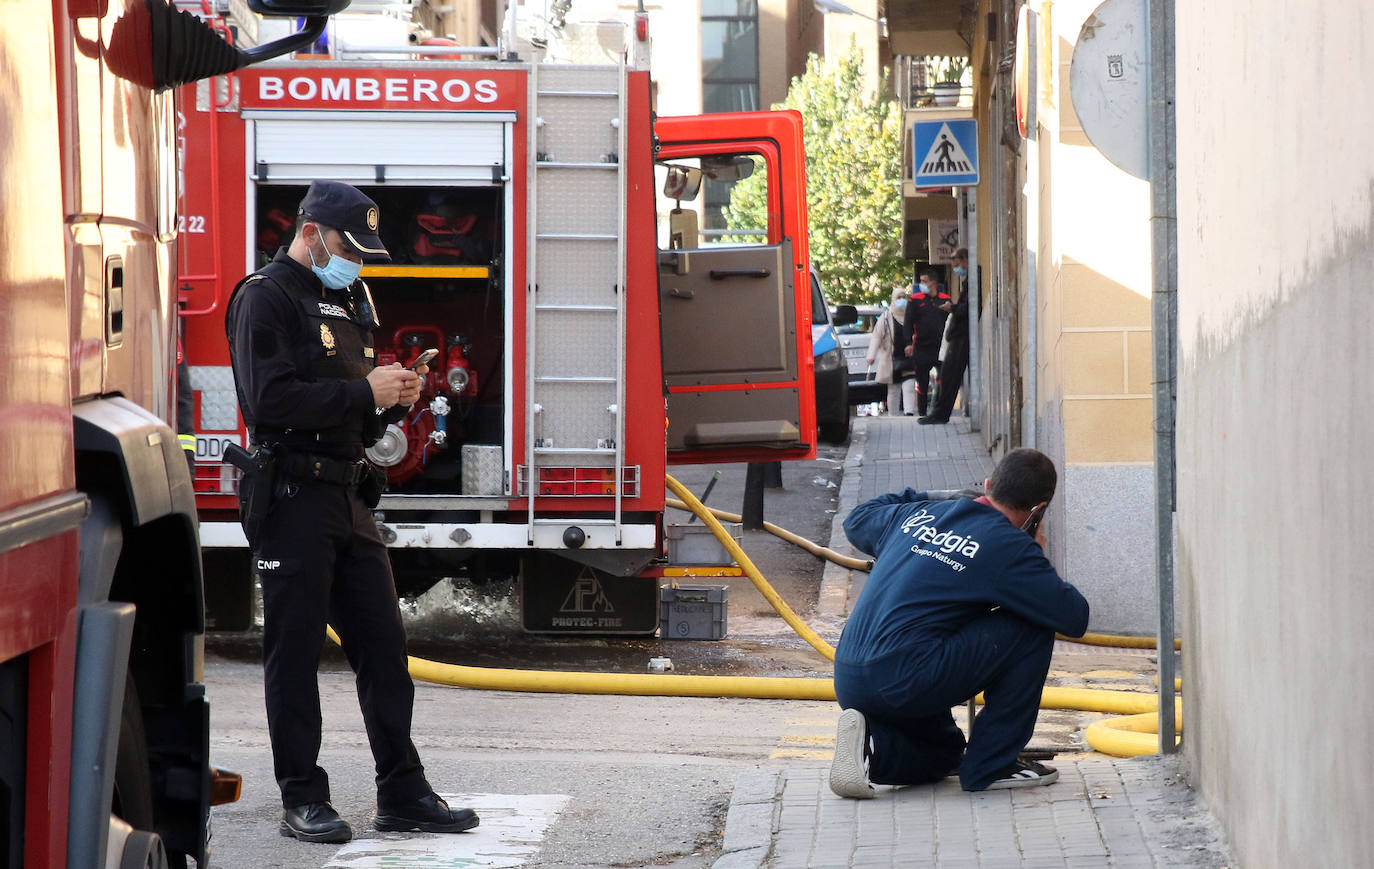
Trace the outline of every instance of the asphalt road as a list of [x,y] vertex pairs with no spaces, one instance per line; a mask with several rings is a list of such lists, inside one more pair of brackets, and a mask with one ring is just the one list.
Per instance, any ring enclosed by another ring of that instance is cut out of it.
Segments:
[[[210,636],[205,677],[212,702],[212,759],[246,778],[241,801],[214,809],[212,867],[650,866],[706,867],[715,860],[735,777],[747,769],[816,761],[806,746],[833,733],[834,704],[813,702],[501,693],[417,684],[413,736],[435,789],[479,810],[485,820],[475,833],[455,836],[383,836],[370,827],[375,798],[371,761],[349,671],[336,650],[327,650],[320,677],[325,726],[321,763],[330,773],[335,805],[354,827],[356,841],[347,847],[305,844],[279,836],[280,801],[272,773],[262,696],[259,634]],[[678,674],[826,676],[830,664],[792,633],[746,578],[709,581],[730,587],[726,640],[710,641],[528,636],[521,629],[512,586],[498,583],[478,588],[444,583],[405,607],[412,653],[450,662],[483,666],[641,673],[652,656],[670,656]],[[826,544],[836,504],[844,448],[824,446],[817,461],[783,464],[784,488],[766,492],[765,518],[802,535]],[[839,626],[818,621],[814,613],[822,566],[820,560],[764,532],[746,533],[741,543],[786,601],[833,643]],[[726,465],[707,503],[740,513],[746,466]],[[700,494],[716,468],[696,466],[671,471],[685,486]],[[687,521],[674,511],[669,521]]]

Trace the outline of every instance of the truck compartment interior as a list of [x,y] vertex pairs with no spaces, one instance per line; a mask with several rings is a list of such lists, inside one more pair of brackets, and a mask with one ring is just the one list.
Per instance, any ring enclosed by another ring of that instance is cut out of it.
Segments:
[[[369,457],[388,472],[388,491],[418,494],[500,494],[474,491],[463,485],[463,446],[473,445],[500,450],[504,433],[505,300],[503,283],[502,190],[498,187],[358,187],[377,203],[381,217],[379,233],[393,260],[383,268],[365,267],[363,277],[371,290],[381,326],[373,333],[378,364],[407,363],[428,347],[438,349],[418,403],[369,450]],[[303,185],[259,185],[257,192],[257,257],[263,263],[294,236],[297,206],[307,190]]]

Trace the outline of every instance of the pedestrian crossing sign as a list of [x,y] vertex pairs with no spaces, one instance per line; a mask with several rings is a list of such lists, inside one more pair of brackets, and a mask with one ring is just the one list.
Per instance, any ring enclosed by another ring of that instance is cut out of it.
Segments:
[[977,121],[971,119],[940,119],[914,122],[912,130],[913,180],[916,188],[930,188],[977,185],[979,179]]

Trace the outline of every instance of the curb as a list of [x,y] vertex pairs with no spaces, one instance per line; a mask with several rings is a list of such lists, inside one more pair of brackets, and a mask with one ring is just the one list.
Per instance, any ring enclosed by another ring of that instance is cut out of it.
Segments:
[[774,835],[777,830],[778,798],[781,791],[783,775],[782,770],[755,770],[742,773],[737,777],[727,816],[721,856],[713,864],[713,869],[761,869],[770,854]]
[[[778,831],[784,770],[754,770],[742,773],[737,777],[727,814],[721,855],[712,865],[712,869],[762,869],[772,852],[774,837]],[[852,421],[851,437],[843,464],[836,512],[833,518],[828,546],[837,552],[862,557],[851,547],[843,530],[843,521],[857,504],[868,436],[868,418],[860,417]],[[840,618],[848,614],[852,570],[828,562],[823,571],[817,606],[817,615]]]
[[[828,547],[839,553],[859,557],[865,557],[853,549],[843,531],[843,522],[858,502],[868,436],[868,417],[858,417],[852,422],[851,438],[842,468],[842,476],[836,513],[833,519]],[[816,612],[822,616],[841,617],[847,615],[852,577],[851,569],[827,562],[823,571]]]

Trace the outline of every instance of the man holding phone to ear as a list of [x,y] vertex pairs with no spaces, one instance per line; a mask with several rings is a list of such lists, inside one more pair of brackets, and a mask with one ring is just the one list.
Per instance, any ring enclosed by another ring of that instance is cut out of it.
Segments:
[[[1049,457],[1033,449],[1016,449],[1003,458],[985,484],[985,495],[976,499],[936,500],[913,490],[881,496],[856,507],[843,525],[853,546],[876,557],[870,576],[850,615],[836,651],[834,681],[841,712],[830,778],[831,790],[843,797],[872,798],[875,784],[910,785],[932,782],[957,772],[965,791],[1050,785],[1059,775],[1051,766],[1017,759],[1032,735],[1056,632],[1080,637],[1087,629],[1089,606],[1082,594],[1059,576],[1045,555],[1041,519],[1057,487],[1057,473]],[[950,710],[981,691],[986,701],[967,743]]]
[[308,842],[337,843],[349,841],[353,832],[330,803],[329,775],[318,765],[322,725],[317,673],[327,623],[334,627],[356,678],[357,691],[376,771],[377,811],[374,824],[379,831],[462,832],[479,824],[471,809],[452,809],[432,790],[410,736],[414,687],[407,670],[406,639],[387,551],[370,510],[380,496],[386,478],[364,458],[364,451],[419,398],[426,364],[376,366],[371,333],[378,325],[370,293],[358,278],[363,263],[391,261],[378,235],[379,213],[375,202],[354,187],[339,182],[315,181],[300,204],[295,239],[268,264],[238,284],[227,306],[226,327],[239,404],[255,450],[240,486],[241,515],[263,593],[265,701],[276,776],[283,800],[279,834]]

